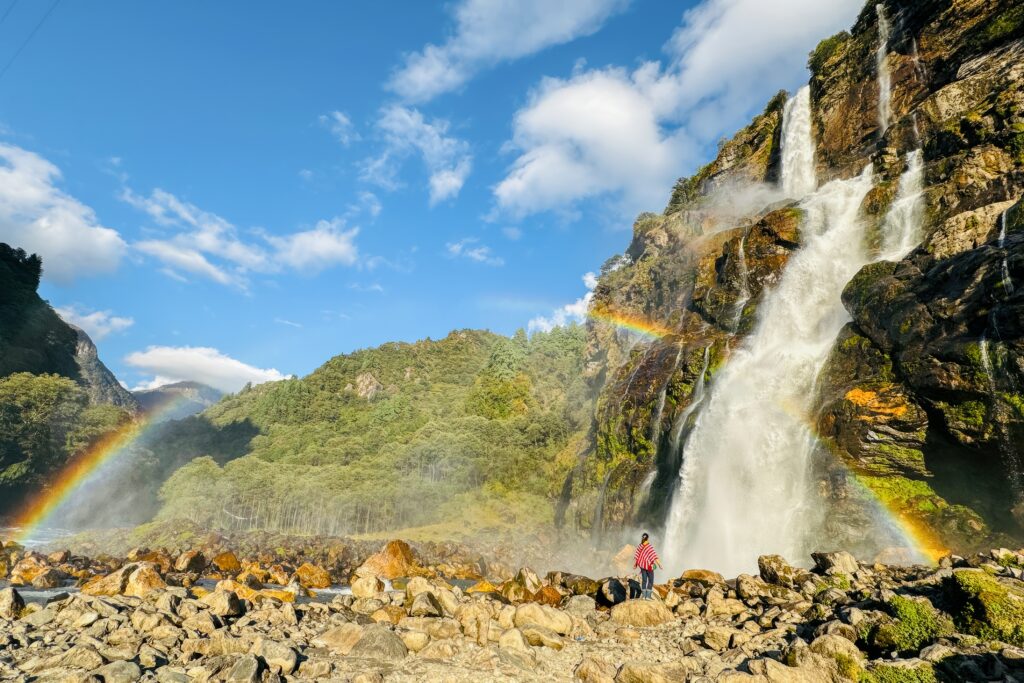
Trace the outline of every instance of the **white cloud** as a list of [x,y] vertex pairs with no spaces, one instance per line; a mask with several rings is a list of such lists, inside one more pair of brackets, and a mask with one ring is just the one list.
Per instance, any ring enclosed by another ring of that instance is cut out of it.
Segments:
[[67,285],[80,277],[110,272],[116,269],[126,250],[126,244],[117,231],[101,225],[92,209],[65,193],[56,186],[61,177],[60,170],[41,156],[13,145],[0,142],[0,240],[42,257],[45,278]]
[[179,271],[199,275],[220,284],[246,289],[250,273],[276,273],[287,267],[302,272],[316,272],[335,265],[353,266],[358,260],[358,250],[354,240],[359,228],[346,228],[343,219],[321,220],[311,229],[278,236],[262,230],[251,230],[261,241],[243,239],[234,225],[220,216],[203,210],[159,188],[144,197],[125,187],[121,196],[124,201],[146,213],[159,225],[177,230],[167,238],[142,240],[132,245],[139,251],[155,258],[165,265],[169,276],[181,278]]
[[460,87],[478,71],[503,61],[518,59],[556,45],[596,32],[609,17],[625,8],[630,0],[564,0],[554,3],[543,0],[462,0],[454,6],[455,32],[443,45],[427,44],[421,51],[406,55],[403,66],[392,75],[387,87],[408,101],[422,102]]
[[281,325],[297,328],[303,328],[303,325],[299,323],[282,318],[275,318],[274,322]]
[[126,364],[154,377],[135,388],[154,388],[165,384],[182,381],[193,381],[203,383],[224,392],[236,392],[247,383],[257,384],[284,379],[284,375],[274,368],[262,369],[249,365],[224,354],[214,348],[204,347],[188,347],[150,346],[146,350],[129,354],[125,359]]
[[477,238],[465,238],[457,242],[446,244],[446,248],[449,255],[454,258],[465,258],[480,263],[492,266],[500,266],[504,265],[504,260],[493,255],[491,249],[485,245],[479,244]]
[[588,272],[581,277],[588,291],[583,296],[572,303],[555,310],[550,316],[539,316],[532,319],[528,322],[528,329],[529,333],[538,332],[548,332],[557,327],[564,326],[573,322],[581,323],[586,320],[590,305],[593,298],[593,290],[597,284],[597,276],[592,272]]
[[505,178],[494,189],[498,207],[517,216],[547,210],[568,210],[579,199],[598,196],[616,197],[625,212],[661,208],[676,177],[693,169],[703,151],[721,136],[741,126],[780,88],[793,86],[806,79],[805,58],[818,40],[850,24],[862,5],[862,0],[787,0],[771,3],[755,0],[708,0],[688,11],[666,46],[667,63],[648,62],[631,71],[614,67],[585,71],[579,68],[568,79],[544,79],[533,92],[527,105],[515,115],[510,147],[519,153]]
[[298,271],[307,272],[317,272],[334,264],[353,265],[357,260],[359,253],[353,241],[358,233],[358,228],[344,229],[344,223],[340,218],[330,221],[320,220],[312,230],[298,232],[282,237],[267,235],[266,239],[276,250],[276,260]]
[[342,146],[349,146],[353,141],[358,140],[358,136],[354,130],[354,126],[350,118],[344,113],[340,111],[333,111],[327,114],[320,115],[318,119],[320,125],[328,130]]
[[419,153],[429,175],[429,192],[431,205],[458,195],[472,169],[472,159],[467,142],[448,134],[450,123],[439,118],[428,122],[418,110],[396,105],[392,105],[383,109],[376,125],[385,139],[385,149],[379,156],[366,160],[363,165],[361,177],[386,189],[393,190],[399,186],[397,178],[399,164],[411,153]]
[[502,231],[506,238],[510,240],[515,241],[519,240],[522,236],[522,230],[516,227],[506,227],[502,229]]
[[349,288],[355,291],[361,292],[382,293],[386,290],[378,283],[365,284],[357,283],[350,283]]
[[134,320],[130,317],[115,316],[110,310],[86,312],[76,306],[56,307],[56,311],[63,320],[82,329],[95,341],[101,340],[110,334],[124,331],[134,324]]

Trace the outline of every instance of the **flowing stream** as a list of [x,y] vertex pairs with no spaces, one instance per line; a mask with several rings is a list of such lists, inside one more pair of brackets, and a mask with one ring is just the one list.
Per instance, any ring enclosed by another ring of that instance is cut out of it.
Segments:
[[889,126],[891,117],[891,76],[886,61],[891,30],[891,26],[882,3],[877,3],[876,10],[879,36],[879,40],[876,50],[876,64],[879,93],[878,108],[878,118],[880,134],[884,135]]
[[882,230],[881,258],[888,260],[900,260],[922,241],[921,228],[926,207],[924,195],[924,168],[921,150],[915,150],[907,154],[906,169],[899,179],[897,194],[883,221]]
[[1009,208],[1001,214],[1000,221],[1000,231],[998,237],[998,247],[1004,251],[1004,254],[1001,263],[1001,279],[1003,287],[1003,294],[1006,298],[1014,292],[1014,287],[1010,273],[1008,263],[1008,255],[1005,249],[1005,243],[1007,227],[1007,219]]

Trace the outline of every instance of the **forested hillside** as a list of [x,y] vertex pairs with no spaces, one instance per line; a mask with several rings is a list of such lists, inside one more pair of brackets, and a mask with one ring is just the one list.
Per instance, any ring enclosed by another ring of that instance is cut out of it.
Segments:
[[455,331],[442,340],[390,344],[333,358],[309,376],[248,388],[221,401],[200,416],[169,425],[151,445],[158,462],[189,456],[201,456],[174,473],[161,490],[162,518],[182,517],[225,528],[262,528],[329,533],[366,533],[443,523],[445,534],[549,523],[561,483],[576,458],[591,417],[592,403],[582,376],[585,331],[573,326],[527,337],[521,330],[512,339],[480,331]]

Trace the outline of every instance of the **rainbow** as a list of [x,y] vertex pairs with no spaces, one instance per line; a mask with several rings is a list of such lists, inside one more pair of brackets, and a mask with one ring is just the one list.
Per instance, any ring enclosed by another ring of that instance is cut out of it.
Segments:
[[134,443],[159,423],[162,417],[176,408],[185,398],[178,395],[150,412],[106,434],[71,459],[26,505],[15,519],[13,526],[17,531],[15,539],[21,542],[28,538],[38,529],[46,526],[53,515],[91,475],[108,463],[113,463]]
[[675,331],[665,326],[636,315],[605,310],[599,310],[591,309],[588,313],[588,318],[591,320],[610,324],[618,328],[642,335],[651,339],[659,339],[674,333]]

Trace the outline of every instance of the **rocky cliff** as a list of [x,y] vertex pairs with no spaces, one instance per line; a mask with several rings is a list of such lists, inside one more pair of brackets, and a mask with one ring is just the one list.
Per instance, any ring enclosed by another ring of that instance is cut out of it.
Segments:
[[[809,58],[811,106],[818,181],[853,177],[872,163],[875,184],[860,208],[868,243],[876,249],[910,151],[921,150],[925,191],[924,242],[900,261],[875,261],[855,276],[842,296],[851,320],[839,336],[818,382],[815,414],[805,416],[818,430],[820,458],[814,465],[831,540],[856,548],[865,543],[862,504],[865,489],[907,524],[922,528],[936,546],[968,550],[1002,535],[1024,537],[1021,472],[1024,455],[1024,372],[1024,230],[1024,8],[1012,1],[938,0],[915,3],[869,3],[851,30],[823,41]],[[595,533],[662,523],[678,480],[682,444],[719,369],[758,322],[758,304],[801,244],[802,208],[777,194],[784,94],[779,94],[751,124],[723,146],[714,162],[677,183],[665,213],[640,216],[628,252],[606,264],[595,292],[592,312],[596,320],[641,319],[655,330],[653,341],[599,321],[591,326],[588,373],[595,386],[602,386],[589,448],[565,482],[560,523]],[[892,77],[887,107],[880,106],[879,70]]]

